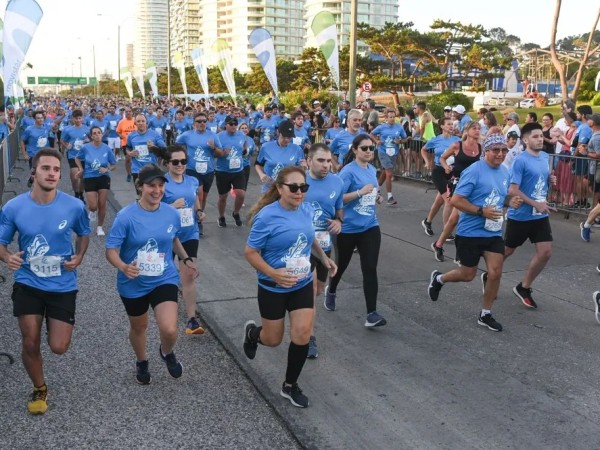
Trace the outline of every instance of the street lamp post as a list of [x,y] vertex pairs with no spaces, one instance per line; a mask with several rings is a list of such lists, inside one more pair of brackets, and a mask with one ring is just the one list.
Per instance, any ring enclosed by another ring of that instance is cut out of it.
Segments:
[[95,96],[98,97],[98,80],[96,74],[96,62],[95,49],[95,45],[92,46],[93,54],[93,76],[95,81],[94,90]]
[[168,0],[167,3],[167,72],[168,92],[168,96],[169,100],[171,96],[171,59],[170,61],[171,53],[171,43],[170,20],[170,0]]
[[120,35],[121,26],[119,23],[118,27],[117,40],[117,45],[118,65],[118,96],[120,97],[121,74],[120,49]]

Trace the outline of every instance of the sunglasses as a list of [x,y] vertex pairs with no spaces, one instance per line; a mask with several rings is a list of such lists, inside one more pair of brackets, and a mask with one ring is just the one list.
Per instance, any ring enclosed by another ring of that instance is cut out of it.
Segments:
[[297,193],[299,189],[301,193],[305,193],[307,192],[309,188],[309,184],[302,184],[300,185],[296,184],[292,184],[282,183],[282,185],[284,185],[288,187],[291,193]]
[[375,146],[368,146],[364,145],[366,146],[359,146],[358,148],[363,151],[366,152],[374,152],[375,148]]
[[499,154],[501,151],[503,154],[507,154],[509,150],[508,148],[504,147],[502,148],[493,148],[488,150],[495,154]]
[[227,125],[237,126],[238,124],[238,122],[228,122]]
[[169,161],[172,165],[177,166],[180,164],[182,165],[186,165],[187,163],[187,159],[183,159],[179,160],[175,159],[172,159]]
[[207,123],[207,120],[195,120],[195,123]]

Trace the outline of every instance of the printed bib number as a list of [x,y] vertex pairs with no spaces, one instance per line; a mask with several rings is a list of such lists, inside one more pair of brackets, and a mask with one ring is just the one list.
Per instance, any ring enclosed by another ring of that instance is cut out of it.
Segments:
[[[539,212],[534,206],[532,209],[532,215],[534,216],[538,216],[545,215],[545,213]],[[536,199],[537,202],[541,203],[546,204],[546,199]]]
[[376,188],[374,188],[372,192],[361,197],[360,201],[362,206],[374,206],[376,203],[377,196],[378,192]]
[[156,252],[151,252],[139,251],[137,257],[137,266],[140,270],[139,275],[148,276],[160,276],[163,274],[165,265],[164,260],[164,254]]
[[49,256],[44,255],[40,256],[30,257],[30,268],[33,273],[37,276],[43,278],[61,276],[61,257],[57,256]]
[[162,134],[162,130],[163,132],[162,128],[158,127],[159,128],[155,128],[156,133],[163,135]]
[[165,129],[168,131],[172,130],[171,129],[171,126],[170,125],[166,125]]
[[73,148],[76,150],[80,150],[83,145],[83,140],[77,139],[76,139],[73,145]]
[[47,138],[43,137],[39,137],[41,138],[38,138],[36,146],[39,148],[42,148],[46,146],[47,144]]
[[271,139],[270,135],[265,135],[264,138],[264,142],[269,142]]
[[210,127],[211,132],[216,133],[218,129],[217,127]]
[[315,234],[315,238],[322,249],[329,249],[331,246],[331,237],[329,232],[327,231],[316,231]]
[[504,219],[502,216],[500,219],[496,220],[487,219],[485,220],[484,229],[491,232],[497,232],[501,230],[502,228],[503,223]]
[[236,157],[229,160],[229,168],[232,169],[239,169],[241,166],[241,158],[237,157]]
[[139,146],[135,146],[135,150],[139,151],[138,152],[138,158],[143,158],[148,156],[149,155],[149,151],[147,145],[137,145]]
[[192,208],[182,208],[178,210],[180,214],[181,224],[182,227],[186,227],[193,226],[194,224],[193,212]]
[[294,137],[293,140],[293,144],[300,146],[302,144],[302,140],[304,140],[300,137]]
[[393,147],[386,147],[386,154],[389,156],[395,156],[395,148]]
[[117,126],[117,122],[115,121],[110,121],[110,126],[111,130],[115,130]]
[[286,268],[289,274],[297,276],[300,279],[306,278],[310,273],[310,259],[307,257],[298,257],[289,259],[286,263]]
[[195,168],[196,172],[200,174],[204,174],[207,172],[208,168],[208,163],[206,162],[196,162]]

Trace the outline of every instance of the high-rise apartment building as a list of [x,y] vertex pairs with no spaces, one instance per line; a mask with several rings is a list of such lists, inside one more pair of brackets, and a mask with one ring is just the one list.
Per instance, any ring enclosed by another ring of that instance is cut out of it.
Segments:
[[143,68],[145,64],[148,60],[152,60],[160,67],[166,67],[168,54],[167,43],[168,22],[167,18],[168,4],[168,0],[137,0],[137,13],[135,27],[134,55],[133,62],[134,68]]
[[134,65],[134,43],[130,43],[126,45],[126,63],[128,67],[132,68]]
[[200,4],[201,0],[170,0],[170,4],[171,54],[172,58],[175,51],[179,51],[184,55],[186,67],[192,65],[191,53],[192,49],[199,46],[200,40]]
[[[306,0],[304,9],[305,29],[304,39],[305,41],[305,47],[318,47],[311,28],[311,24],[315,15],[321,11],[326,10],[331,12],[336,19],[339,40],[340,46],[345,46],[349,45],[350,28],[350,0]],[[399,0],[358,0],[358,6],[357,23],[366,23],[374,27],[382,27],[387,22],[397,23],[398,19]],[[367,52],[367,47],[359,43],[358,52]]]

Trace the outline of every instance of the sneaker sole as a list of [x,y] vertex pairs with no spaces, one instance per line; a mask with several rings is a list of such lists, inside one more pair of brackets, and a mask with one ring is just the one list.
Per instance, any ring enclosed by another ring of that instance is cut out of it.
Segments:
[[427,226],[423,223],[423,222],[422,220],[421,224],[424,230],[426,235],[431,237],[432,235],[433,237],[434,233],[429,234]]
[[330,309],[327,305],[326,300],[329,286],[326,286],[325,291],[325,299],[323,305],[325,310],[332,312],[336,310],[336,307],[335,307],[332,309]]
[[387,323],[387,321],[383,318],[378,321],[374,323],[371,323],[366,321],[364,325],[365,327],[370,328],[385,326]]
[[499,332],[503,330],[496,329],[483,322],[480,320],[478,320],[478,325],[487,327],[490,330],[495,332]]
[[248,325],[252,324],[256,326],[256,322],[253,320],[249,320],[244,324],[243,329],[242,348],[243,352],[244,351],[244,355],[249,359],[254,359],[254,357],[252,358],[248,357],[244,350],[244,345],[246,343],[247,329]]
[[139,385],[147,385],[151,384],[151,377],[150,380],[147,382],[142,382],[137,379],[137,376],[134,376],[134,377],[136,381]]
[[438,259],[435,243],[432,243],[430,246],[434,254],[434,259],[439,262],[444,262],[444,260],[442,259]]
[[205,329],[204,328],[200,326],[199,328],[193,329],[186,328],[185,333],[189,335],[201,335],[205,333]]
[[518,292],[515,286],[513,289],[513,293],[517,296],[526,307],[530,309],[537,309],[537,306],[533,306],[526,303],[524,299]]
[[293,405],[300,408],[306,408],[304,407],[309,406],[309,404],[305,405],[307,406],[302,405],[299,404],[294,401],[293,398],[282,390],[281,392],[280,390],[280,395],[284,398],[288,399],[292,405]]
[[35,410],[31,410],[28,406],[28,410],[29,414],[34,415],[42,415],[46,413],[48,409],[48,406],[46,405],[45,409]]
[[600,291],[595,291],[593,294],[593,298],[595,309],[595,314],[596,320],[600,325],[600,306],[597,300],[596,299],[597,296],[600,295]]

